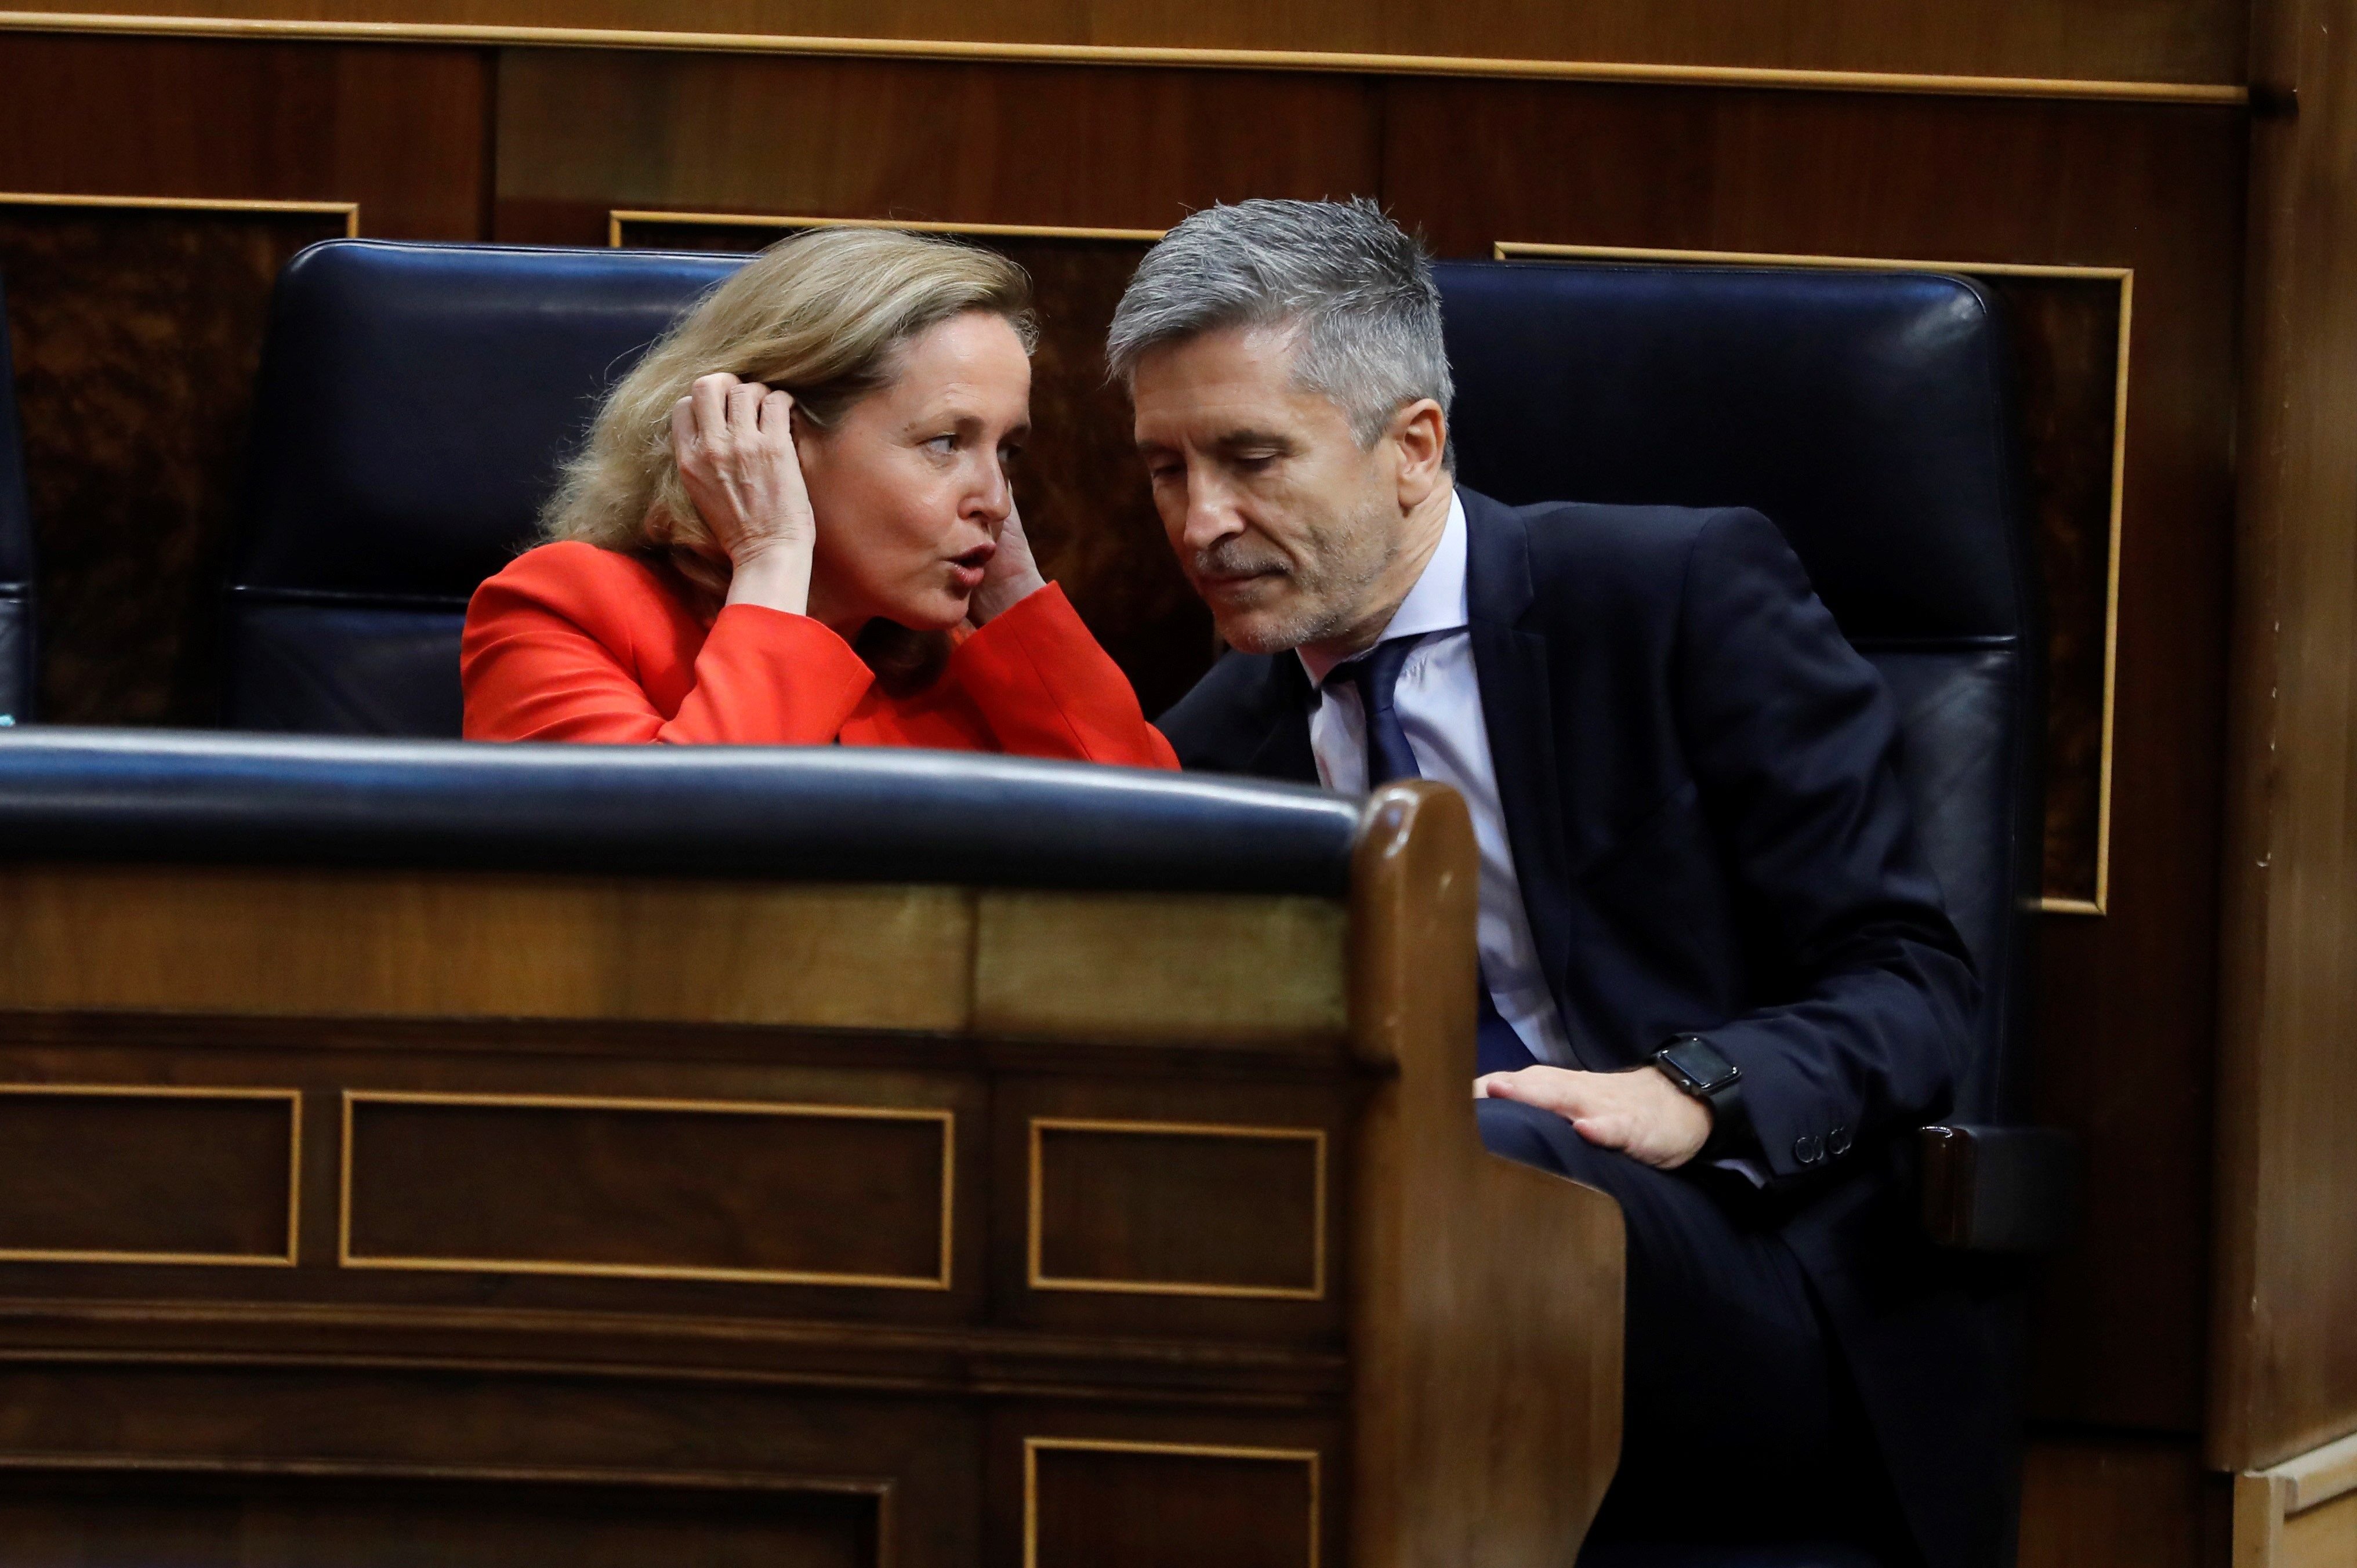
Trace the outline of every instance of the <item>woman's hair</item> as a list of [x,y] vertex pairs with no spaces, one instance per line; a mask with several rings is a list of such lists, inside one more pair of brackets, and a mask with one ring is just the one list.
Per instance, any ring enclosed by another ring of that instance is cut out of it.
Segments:
[[900,369],[904,346],[937,324],[973,310],[1006,318],[1029,351],[1038,338],[1028,274],[1009,259],[974,247],[890,229],[825,228],[779,241],[716,287],[654,344],[603,403],[583,448],[565,464],[558,489],[541,513],[542,540],[574,540],[669,561],[689,583],[716,600],[725,595],[731,565],[685,493],[672,451],[671,409],[702,375],[722,371],[790,392],[802,417],[822,431],[833,427],[859,398],[890,384]]

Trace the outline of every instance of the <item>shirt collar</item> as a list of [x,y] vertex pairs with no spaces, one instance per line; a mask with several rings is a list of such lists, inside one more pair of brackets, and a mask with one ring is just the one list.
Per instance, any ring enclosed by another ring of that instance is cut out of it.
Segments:
[[[1379,637],[1378,642],[1406,637],[1420,637],[1462,629],[1469,624],[1467,576],[1467,527],[1461,498],[1452,488],[1449,510],[1441,538],[1426,565]],[[1304,648],[1296,652],[1313,686],[1320,685],[1333,670],[1349,660],[1330,658]]]

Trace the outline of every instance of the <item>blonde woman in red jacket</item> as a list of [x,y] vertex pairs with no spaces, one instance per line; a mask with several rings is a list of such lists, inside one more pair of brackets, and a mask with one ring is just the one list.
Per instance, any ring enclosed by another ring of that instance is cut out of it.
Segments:
[[780,242],[730,277],[655,346],[608,398],[544,519],[544,542],[481,585],[469,606],[462,650],[466,735],[481,739],[905,745],[1173,768],[1171,748],[1143,716],[1130,685],[1032,561],[1008,488],[1007,466],[1028,434],[1033,317],[1023,271],[991,252],[888,230],[823,230]]

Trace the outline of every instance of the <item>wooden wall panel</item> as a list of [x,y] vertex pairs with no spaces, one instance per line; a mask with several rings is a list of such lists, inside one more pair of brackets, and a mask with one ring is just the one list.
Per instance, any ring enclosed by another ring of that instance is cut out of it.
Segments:
[[2234,634],[2236,774],[2228,822],[2222,1036],[2220,1258],[2216,1279],[2211,1453],[2213,1463],[2247,1470],[2357,1430],[2357,1144],[2350,1122],[2357,1098],[2357,6],[2347,0],[2265,0],[2255,32],[2269,78],[2297,92],[2298,116],[2265,121],[2255,134],[2243,512]]
[[694,1563],[701,1568],[877,1568],[880,1498],[836,1491],[716,1487],[634,1495],[609,1481],[526,1484],[385,1476],[91,1476],[34,1475],[0,1480],[0,1535],[13,1563],[109,1563],[167,1560],[178,1568],[249,1568],[331,1561],[344,1568],[404,1568],[423,1561],[443,1568],[636,1568],[650,1563]]
[[573,51],[503,50],[499,66],[498,238],[603,244],[609,209],[641,208],[1099,227],[1164,229],[1195,207],[1249,195],[1316,197],[1373,189],[1378,177],[1374,87],[1356,79]]
[[53,722],[210,725],[218,714],[220,595],[236,528],[236,501],[247,458],[248,418],[274,280],[282,264],[306,245],[346,233],[346,217],[333,213],[63,207],[0,203],[0,274],[5,276],[37,558],[39,715]]
[[2223,1568],[2231,1503],[2226,1477],[2204,1475],[2197,1444],[2190,1439],[2155,1439],[2077,1434],[2044,1437],[2030,1444],[2024,1467],[2018,1568]]
[[486,131],[491,78],[488,53],[478,49],[0,35],[0,191],[344,201],[360,203],[361,232],[384,238],[479,238],[488,181]]
[[2034,1409],[2054,1417],[2197,1431],[2200,1414],[2212,995],[2211,976],[2226,573],[2232,507],[2232,389],[2243,126],[2238,115],[2212,111],[1428,81],[1385,88],[1384,194],[1402,220],[1423,225],[1441,254],[1486,255],[1497,241],[2135,267],[2137,279],[2124,525],[2110,917],[2048,917],[2039,1113],[2085,1136],[2093,1176],[2086,1242],[2056,1267],[2040,1315]]
[[[70,722],[210,724],[216,715],[218,600],[245,460],[252,386],[276,268],[304,244],[346,232],[341,215],[80,209],[0,203],[0,273],[5,273],[39,561],[43,716]],[[488,219],[490,56],[484,51],[0,35],[0,193],[358,204],[361,232],[395,237],[479,238]]]
[[974,40],[984,43],[1387,53],[1541,60],[1606,60],[1833,70],[2203,81],[2237,81],[2244,56],[2244,6],[2235,0],[1984,0],[1972,5],[1891,5],[1871,0],[1652,0],[1641,5],[1565,5],[1556,0],[1469,0],[1442,7],[1412,0],[1300,0],[1283,5],[1230,0],[813,0],[784,12],[766,0],[43,0],[48,13],[264,18],[346,26],[380,22],[452,27],[646,29],[828,39]]

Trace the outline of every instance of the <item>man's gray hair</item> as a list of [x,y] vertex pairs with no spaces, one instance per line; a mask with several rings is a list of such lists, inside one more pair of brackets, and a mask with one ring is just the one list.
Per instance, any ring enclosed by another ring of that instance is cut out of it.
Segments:
[[1447,413],[1454,396],[1443,338],[1440,297],[1422,246],[1366,198],[1344,201],[1257,199],[1211,207],[1188,216],[1150,250],[1120,301],[1108,336],[1107,362],[1113,377],[1131,385],[1140,359],[1152,349],[1210,331],[1233,328],[1291,327],[1296,334],[1295,384],[1328,396],[1344,412],[1361,447],[1372,447],[1400,407],[1429,397]]

